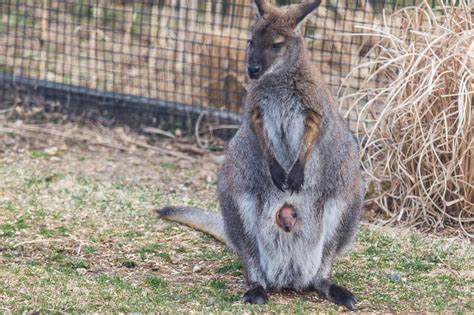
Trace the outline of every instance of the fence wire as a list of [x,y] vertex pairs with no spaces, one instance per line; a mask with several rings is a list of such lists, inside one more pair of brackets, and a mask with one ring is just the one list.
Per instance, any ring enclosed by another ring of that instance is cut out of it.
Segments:
[[[72,104],[76,107],[98,105],[119,112],[127,112],[127,108],[153,109],[171,116],[196,115],[204,112],[221,119],[238,121],[245,95],[245,49],[249,28],[254,18],[250,0],[215,0],[211,1],[181,0],[138,1],[120,0],[109,1],[103,0],[5,0],[0,3],[0,83],[3,87],[22,86],[40,89],[42,94]],[[352,81],[342,81],[348,72],[360,63],[374,44],[369,36],[363,35],[365,28],[377,28],[385,24],[386,13],[400,6],[414,5],[416,0],[386,2],[374,0],[326,0],[308,20],[303,28],[312,59],[319,67],[325,80],[335,95],[340,87],[358,89],[360,80],[366,79],[362,69]],[[153,120],[148,116],[140,116],[144,124],[159,125],[163,122],[159,113]],[[281,1],[272,1],[279,5],[290,5],[299,1]]]

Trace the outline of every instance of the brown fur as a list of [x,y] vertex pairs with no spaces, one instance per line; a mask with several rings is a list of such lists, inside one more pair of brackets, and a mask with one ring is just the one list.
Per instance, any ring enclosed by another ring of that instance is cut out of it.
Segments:
[[253,107],[251,110],[251,119],[253,128],[258,140],[260,145],[267,160],[268,160],[273,157],[269,146],[265,138],[263,130],[263,123],[261,114],[260,109],[259,107]]
[[321,116],[317,113],[311,110],[307,115],[305,119],[305,132],[303,140],[302,148],[300,152],[299,158],[303,165],[307,161],[310,154],[313,150],[314,146],[316,143],[317,137],[320,131],[321,120]]

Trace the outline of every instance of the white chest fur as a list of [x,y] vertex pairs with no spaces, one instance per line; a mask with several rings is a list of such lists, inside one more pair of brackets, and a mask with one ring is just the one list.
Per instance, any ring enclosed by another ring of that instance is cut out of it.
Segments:
[[273,98],[268,100],[268,104],[263,104],[263,126],[266,139],[269,143],[277,160],[284,169],[288,171],[295,161],[300,150],[301,143],[304,133],[304,116],[301,104],[294,99]]

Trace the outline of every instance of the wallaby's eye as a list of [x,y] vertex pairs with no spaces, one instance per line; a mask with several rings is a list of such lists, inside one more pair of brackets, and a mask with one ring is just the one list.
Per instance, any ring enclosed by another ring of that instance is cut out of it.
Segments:
[[254,45],[253,44],[253,42],[250,38],[248,41],[247,39],[247,44],[250,46]]
[[274,43],[272,46],[272,50],[275,52],[277,52],[283,47],[285,43],[283,42],[277,42],[279,43]]

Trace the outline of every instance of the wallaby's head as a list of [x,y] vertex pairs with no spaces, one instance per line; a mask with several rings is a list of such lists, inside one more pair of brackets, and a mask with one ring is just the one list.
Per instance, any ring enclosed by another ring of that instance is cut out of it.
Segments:
[[257,20],[251,28],[251,35],[247,47],[247,72],[250,79],[258,79],[266,73],[278,71],[292,65],[295,61],[299,59],[305,48],[304,40],[299,31],[299,26],[304,19],[314,10],[319,6],[321,0],[306,1],[296,6],[293,6],[286,10],[282,10],[273,6],[265,0],[254,0],[254,9]]

